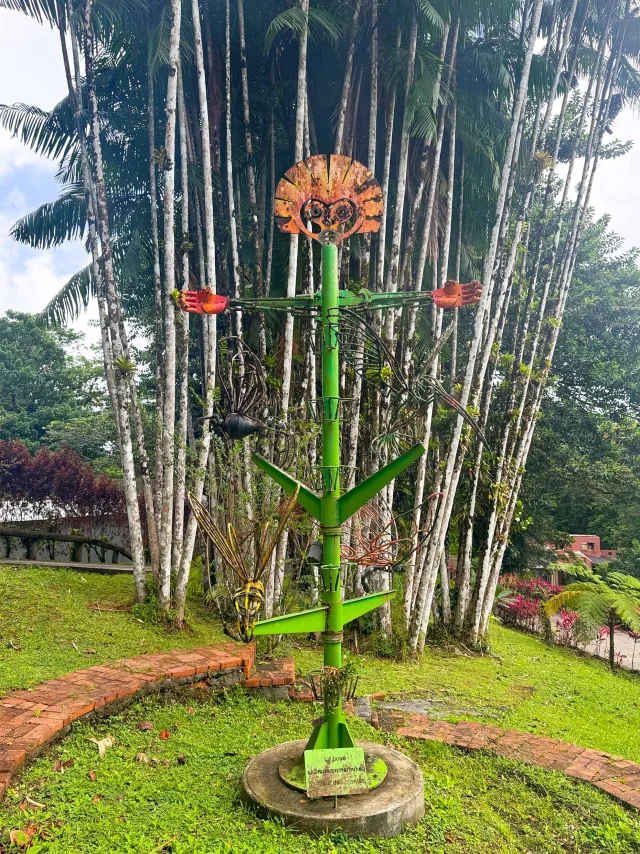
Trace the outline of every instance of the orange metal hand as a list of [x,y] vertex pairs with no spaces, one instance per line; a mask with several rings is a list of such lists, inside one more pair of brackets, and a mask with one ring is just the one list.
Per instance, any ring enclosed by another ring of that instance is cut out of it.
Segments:
[[219,314],[227,308],[228,300],[226,297],[219,295],[213,293],[208,287],[199,291],[181,291],[179,297],[179,305],[185,312],[192,313]]
[[443,309],[456,308],[473,304],[479,301],[482,293],[482,286],[480,282],[475,280],[467,284],[460,284],[453,280],[449,280],[445,284],[443,288],[434,290],[432,294],[433,300],[436,306]]

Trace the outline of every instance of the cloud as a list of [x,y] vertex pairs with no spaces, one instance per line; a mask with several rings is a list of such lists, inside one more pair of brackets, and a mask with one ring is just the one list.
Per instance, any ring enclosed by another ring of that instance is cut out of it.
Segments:
[[[77,270],[86,265],[87,257],[81,244],[76,243],[45,251],[32,249],[17,243],[9,237],[9,231],[16,218],[27,212],[18,205],[21,194],[19,190],[13,190],[13,203],[0,212],[0,315],[10,309],[30,313],[39,313]],[[91,310],[74,322],[73,327],[87,334],[88,344],[97,340],[97,333],[88,323],[96,314],[95,310]]]
[[[47,26],[42,26],[19,12],[0,9],[0,102],[6,104],[20,102],[50,109],[65,96],[67,90],[58,35]],[[38,167],[52,173],[55,168],[53,164],[30,151],[4,129],[0,129],[0,179],[15,170],[28,165]]]
[[[45,251],[35,250],[17,243],[8,236],[14,222],[39,205],[54,198],[57,189],[53,180],[56,164],[35,154],[4,130],[0,128],[0,315],[10,309],[32,313],[40,312],[75,272],[87,264],[87,256],[80,242]],[[47,26],[42,26],[20,13],[0,9],[0,102],[7,104],[19,102],[50,109],[66,95],[67,89],[62,61],[58,34]],[[86,334],[87,345],[99,340],[99,332],[90,324],[98,315],[94,305],[73,324],[73,328]]]
[[605,142],[611,142],[614,138],[622,141],[631,140],[635,142],[631,152],[615,160],[599,161],[590,202],[598,214],[608,213],[611,217],[611,228],[625,239],[627,249],[640,246],[640,219],[638,215],[640,203],[637,191],[637,177],[640,172],[640,118],[635,112],[627,108],[616,119],[613,125],[613,136],[605,135]]

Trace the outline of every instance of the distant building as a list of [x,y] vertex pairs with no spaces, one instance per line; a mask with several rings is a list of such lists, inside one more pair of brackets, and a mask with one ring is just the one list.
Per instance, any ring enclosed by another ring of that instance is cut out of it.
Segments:
[[[587,567],[592,569],[595,565],[616,559],[616,550],[606,549],[601,548],[599,536],[588,534],[571,534],[572,540],[570,544],[562,549],[556,549],[548,543],[548,547],[554,551],[560,563],[571,554],[583,560]],[[564,574],[557,569],[551,570],[550,581],[555,584],[565,584]]]
[[572,543],[566,547],[565,552],[572,552],[576,555],[583,558],[589,569],[600,563],[616,559],[616,550],[606,549],[602,549],[600,543],[600,537],[588,534],[572,534]]

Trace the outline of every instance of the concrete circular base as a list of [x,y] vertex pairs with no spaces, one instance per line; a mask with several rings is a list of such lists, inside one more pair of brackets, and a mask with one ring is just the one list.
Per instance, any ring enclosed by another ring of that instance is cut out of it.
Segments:
[[357,742],[369,754],[373,754],[384,760],[388,769],[387,777],[379,787],[369,793],[338,798],[336,808],[332,798],[310,799],[285,784],[279,776],[279,766],[287,757],[301,756],[307,742],[300,740],[281,744],[254,757],[245,768],[242,781],[244,801],[262,815],[278,816],[288,825],[314,835],[338,829],[352,836],[375,837],[391,837],[399,835],[406,827],[417,824],[424,815],[424,785],[421,771],[415,763],[398,751],[381,745],[367,742]]

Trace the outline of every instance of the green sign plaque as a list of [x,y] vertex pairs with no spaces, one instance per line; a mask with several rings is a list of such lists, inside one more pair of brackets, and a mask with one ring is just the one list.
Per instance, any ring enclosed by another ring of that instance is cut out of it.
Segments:
[[363,749],[359,747],[346,748],[305,750],[304,755],[307,794],[309,798],[332,797],[365,793],[369,791],[365,762],[365,757]]

